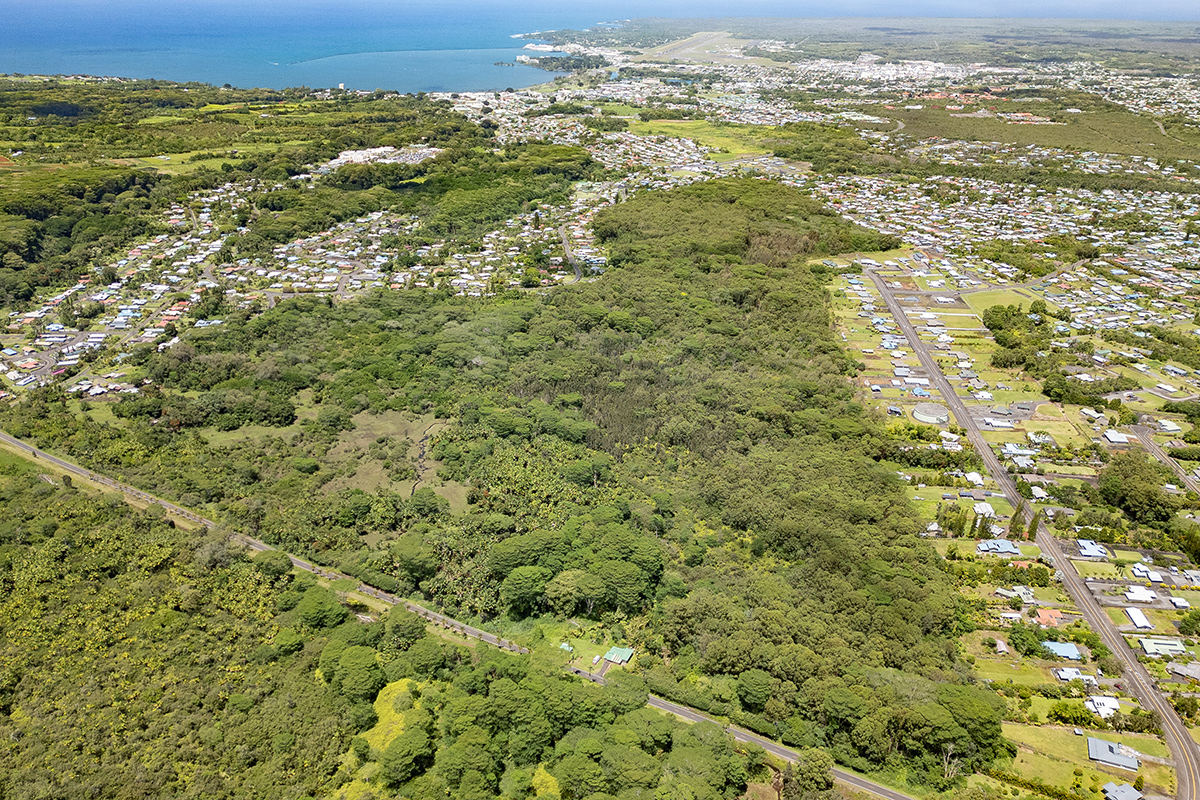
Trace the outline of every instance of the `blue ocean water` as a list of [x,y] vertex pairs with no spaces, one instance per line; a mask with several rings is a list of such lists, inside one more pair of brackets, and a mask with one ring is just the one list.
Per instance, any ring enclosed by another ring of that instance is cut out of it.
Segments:
[[797,0],[427,0],[35,0],[4,0],[0,5],[0,73],[93,74],[279,88],[294,86],[392,89],[402,91],[479,90],[526,86],[548,80],[550,74],[530,67],[495,67],[497,61],[511,62],[525,44],[511,35],[538,30],[588,27],[603,21],[646,16],[1006,16],[1121,17],[1134,13],[1147,19],[1196,18],[1195,0],[1148,0],[1134,9],[1115,0],[1009,0],[1004,4],[979,3],[972,0]]
[[463,3],[351,2],[203,2],[122,3],[56,2],[21,3],[6,9],[0,36],[0,73],[109,75],[278,88],[295,86],[399,89],[403,92],[501,89],[549,81],[550,73],[529,66],[499,67],[494,62],[513,62],[527,42],[513,39],[512,35],[545,28],[588,27],[602,20],[592,14]]

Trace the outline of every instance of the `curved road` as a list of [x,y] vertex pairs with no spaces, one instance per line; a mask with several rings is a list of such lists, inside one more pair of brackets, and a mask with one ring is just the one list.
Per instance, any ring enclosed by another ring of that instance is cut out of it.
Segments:
[[[1096,600],[1064,554],[1058,542],[1043,521],[1039,521],[1035,542],[1049,556],[1062,577],[1064,587],[1093,630],[1124,665],[1123,685],[1144,707],[1158,712],[1167,743],[1174,760],[1177,779],[1176,796],[1179,800],[1196,800],[1200,779],[1200,752],[1175,711]],[[872,271],[865,271],[875,284],[933,385],[939,390],[945,403],[953,413],[958,425],[966,430],[968,439],[982,459],[989,473],[1005,494],[1019,509],[1033,513],[1018,493],[1012,479],[982,435],[962,401],[938,366],[885,281]]]
[[[110,487],[148,503],[160,505],[170,514],[213,528],[217,523],[179,506],[61,459],[0,431],[0,440],[30,455],[37,460],[51,463],[72,474]],[[529,650],[515,643],[360,582],[357,591],[390,605],[399,605],[441,627],[515,653],[528,654]],[[721,724],[728,733],[739,741],[755,743],[774,755],[791,762],[799,760],[796,752],[771,740],[745,730],[724,724],[694,709],[650,695],[647,704],[693,722],[709,721]],[[887,800],[914,800],[909,796],[834,767],[832,771],[835,780]],[[352,577],[336,571],[325,569],[288,553],[289,559],[296,568],[333,580]],[[248,536],[238,535],[233,537],[254,551],[264,552],[278,549],[262,541]],[[605,682],[603,676],[567,665],[566,670],[580,677],[601,684]]]

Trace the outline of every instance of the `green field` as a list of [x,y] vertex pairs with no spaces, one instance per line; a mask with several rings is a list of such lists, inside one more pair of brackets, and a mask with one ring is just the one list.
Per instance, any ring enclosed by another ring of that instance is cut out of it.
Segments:
[[[1067,116],[1063,125],[1028,125],[1010,124],[998,118],[978,118],[955,116],[953,112],[928,106],[920,110],[888,109],[887,116],[905,123],[905,134],[920,139],[934,137],[989,142],[996,141],[1025,146],[1032,145],[1130,155],[1145,155],[1151,153],[1162,159],[1200,160],[1200,136],[1174,125],[1168,135],[1161,134],[1152,118],[1114,107]],[[1019,107],[998,107],[1001,112],[1028,110],[1040,115],[1050,112],[1052,107],[1040,108],[1041,104],[1024,104]],[[877,107],[864,107],[865,113],[879,113]]]
[[981,314],[986,308],[996,305],[1021,305],[1027,308],[1032,301],[1038,298],[1027,290],[1007,289],[990,290],[963,294],[962,298],[973,311]]
[[1018,657],[1014,658],[1010,656],[1005,658],[978,658],[975,665],[975,672],[980,679],[1003,683],[1012,683],[1020,685],[1035,685],[1054,681],[1048,668],[1039,667],[1036,662]]
[[[1004,735],[1022,748],[1014,761],[1013,769],[1020,774],[1038,778],[1049,784],[1068,788],[1075,778],[1074,771],[1077,766],[1083,768],[1083,786],[1085,791],[1093,784],[1104,784],[1116,777],[1117,782],[1132,782],[1134,774],[1123,770],[1096,767],[1088,761],[1086,740],[1089,736],[1126,744],[1149,756],[1168,757],[1167,748],[1160,739],[1142,735],[1090,730],[1083,736],[1076,736],[1070,728],[1044,727],[1004,723]],[[1175,783],[1173,771],[1169,767],[1144,761],[1138,773],[1146,778],[1146,793],[1157,791],[1168,795],[1173,793]]]
[[1081,577],[1120,578],[1122,574],[1115,565],[1105,562],[1077,561],[1071,561],[1072,566]]
[[702,145],[717,148],[725,151],[732,156],[763,155],[771,152],[771,148],[763,142],[764,135],[762,131],[746,126],[717,125],[703,120],[660,120],[645,122],[639,121],[630,122],[629,132],[642,136],[666,136],[692,139]]

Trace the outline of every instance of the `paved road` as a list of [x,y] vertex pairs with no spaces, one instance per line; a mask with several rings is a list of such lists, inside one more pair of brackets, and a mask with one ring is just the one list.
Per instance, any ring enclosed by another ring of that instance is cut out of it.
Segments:
[[[37,460],[52,463],[68,472],[115,489],[145,502],[158,504],[170,513],[210,527],[216,527],[215,522],[135,488],[90,471],[52,455],[0,431],[1,440],[29,454]],[[425,608],[360,582],[356,591],[390,605],[399,605],[441,627],[515,653],[528,654],[528,649],[494,634]],[[836,780],[888,800],[913,800],[909,796],[835,768],[833,774]],[[739,741],[756,743],[770,752],[793,763],[798,759],[798,753],[771,740],[741,729],[726,725],[724,729]],[[709,721],[721,723],[693,709],[650,695],[647,704],[694,722]],[[323,568],[288,553],[293,566],[331,580],[351,577],[339,572]],[[277,549],[250,536],[234,536],[252,550],[263,552]],[[603,685],[604,676],[567,665],[566,671]]]
[[[790,763],[800,761],[798,752],[779,743],[739,727],[733,726],[697,710],[650,694],[646,704],[690,722],[711,722],[719,725],[736,740],[759,745],[767,752]],[[912,797],[835,767],[830,771],[836,781],[888,800],[913,800]],[[603,685],[605,681],[602,675],[574,667],[568,666],[566,670],[584,679]]]
[[[1146,669],[1139,663],[1125,641],[1064,554],[1059,543],[1044,522],[1039,522],[1035,541],[1045,555],[1049,555],[1062,577],[1064,587],[1093,630],[1124,665],[1123,686],[1140,701],[1143,707],[1157,711],[1161,718],[1166,741],[1176,764],[1177,787],[1176,797],[1180,800],[1196,800],[1200,779],[1200,752],[1167,699],[1157,688]],[[1017,492],[1013,481],[982,435],[962,401],[938,366],[885,281],[873,272],[867,271],[925,370],[931,382],[935,386],[985,464],[987,470],[1009,499],[1028,514],[1033,513]]]
[[[160,505],[171,515],[181,517],[209,528],[217,527],[214,521],[150,494],[78,466],[25,443],[0,430],[0,440],[29,454],[37,460],[54,464],[70,473],[109,487],[147,503]],[[528,649],[493,634],[428,609],[360,582],[356,591],[391,605],[400,605],[439,626],[513,652],[528,653]],[[288,553],[293,566],[331,580],[338,580],[352,577],[337,571],[324,568]],[[233,537],[253,550],[261,552],[277,549],[262,541],[242,534]]]
[[1200,493],[1200,483],[1159,445],[1153,441],[1151,431],[1148,427],[1141,425],[1130,426],[1130,431],[1134,434],[1151,455],[1159,461],[1173,470],[1183,481],[1187,489]]
[[564,249],[565,256],[575,272],[575,282],[578,283],[582,277],[582,271],[571,247],[565,225],[560,225],[559,230],[560,235]]

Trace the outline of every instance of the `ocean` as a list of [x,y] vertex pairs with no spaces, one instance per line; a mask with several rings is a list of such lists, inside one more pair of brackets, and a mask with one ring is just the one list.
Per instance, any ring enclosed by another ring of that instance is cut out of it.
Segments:
[[496,62],[514,62],[526,43],[512,35],[548,28],[588,27],[604,21],[598,16],[561,9],[453,3],[377,2],[229,2],[93,3],[19,0],[7,9],[0,37],[0,73],[81,74],[205,82],[217,85],[280,88],[300,86],[417,91],[468,91],[524,87],[549,80],[553,73],[527,66],[496,66]]
[[[587,27],[623,18],[657,16],[881,16],[891,14],[942,16],[1123,16],[1129,9],[1113,0],[1012,0],[1001,7],[955,0],[906,0],[902,7],[893,0],[741,0],[735,3],[709,0],[431,0],[6,0],[0,30],[0,73],[101,75],[279,88],[298,86],[397,90],[402,92],[487,90],[526,86],[547,81],[551,73],[525,66],[496,66],[496,62],[512,62],[526,42],[511,37],[529,31]],[[1151,0],[1137,9],[1146,18],[1163,18],[1191,7],[1194,0]]]

